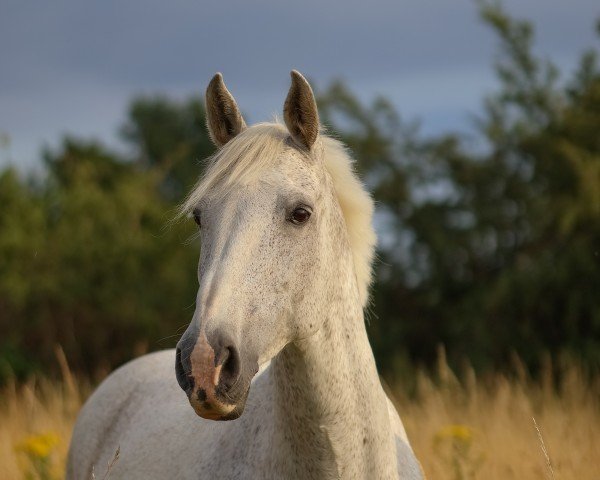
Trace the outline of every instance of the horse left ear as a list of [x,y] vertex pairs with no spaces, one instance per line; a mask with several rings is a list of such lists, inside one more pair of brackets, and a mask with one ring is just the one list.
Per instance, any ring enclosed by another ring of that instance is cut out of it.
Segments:
[[206,110],[208,130],[213,143],[220,148],[246,128],[246,124],[242,116],[235,100],[225,85],[221,73],[217,73],[212,79],[209,84],[206,91]]
[[313,92],[307,80],[296,70],[292,70],[291,75],[292,83],[284,105],[284,121],[294,141],[303,148],[310,150],[316,140],[319,130],[319,120],[317,107]]

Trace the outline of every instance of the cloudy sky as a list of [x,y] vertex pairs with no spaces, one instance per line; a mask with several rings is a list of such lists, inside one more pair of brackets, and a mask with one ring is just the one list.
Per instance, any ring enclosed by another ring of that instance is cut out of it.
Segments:
[[[124,118],[127,102],[134,94],[160,92],[181,98],[193,93],[202,93],[210,77],[219,70],[250,122],[264,120],[279,112],[288,87],[290,69],[297,68],[322,88],[333,79],[342,77],[363,100],[380,93],[392,99],[406,118],[420,118],[425,132],[468,127],[469,115],[478,111],[482,95],[495,86],[491,64],[497,44],[489,29],[481,25],[474,0],[302,0],[236,0],[204,1],[104,0],[100,1],[56,0],[49,2],[2,0],[0,11],[0,132],[10,136],[10,146],[0,149],[0,166],[8,161],[23,169],[36,165],[41,145],[55,145],[64,132],[99,138],[118,147],[117,128]],[[573,68],[583,47],[599,44],[593,33],[594,20],[600,15],[598,0],[512,0],[504,2],[512,14],[533,20],[537,30],[536,51],[554,58],[562,68]]]

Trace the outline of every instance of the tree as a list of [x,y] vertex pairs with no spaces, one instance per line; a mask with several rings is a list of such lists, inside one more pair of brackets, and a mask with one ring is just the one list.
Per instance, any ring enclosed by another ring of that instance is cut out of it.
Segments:
[[131,146],[134,152],[136,162],[144,168],[151,168],[162,172],[163,177],[160,187],[163,196],[171,201],[181,200],[195,182],[203,167],[201,161],[213,153],[214,147],[206,132],[204,103],[198,98],[194,97],[182,102],[177,102],[162,96],[142,96],[133,100],[129,109],[128,119],[121,129],[122,136]]
[[438,342],[447,345],[451,361],[456,367],[466,358],[481,369],[503,366],[514,350],[534,369],[543,352],[577,354],[595,368],[600,366],[600,306],[596,298],[600,288],[598,247],[600,220],[600,136],[599,72],[594,52],[586,52],[575,78],[567,85],[559,84],[557,68],[532,54],[533,29],[529,23],[512,19],[495,3],[481,3],[482,18],[497,32],[502,50],[496,65],[501,90],[485,100],[485,111],[478,123],[487,150],[474,152],[458,134],[423,139],[414,126],[404,124],[391,106],[378,98],[370,107],[362,104],[338,83],[320,96],[325,120],[352,148],[378,202],[378,224],[385,233],[380,249],[370,333],[380,362],[385,369],[397,368],[407,360],[433,363]]

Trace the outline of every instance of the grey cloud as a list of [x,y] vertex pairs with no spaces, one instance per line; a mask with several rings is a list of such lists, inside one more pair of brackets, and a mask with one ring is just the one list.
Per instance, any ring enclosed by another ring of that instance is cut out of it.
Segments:
[[[68,129],[77,133],[114,132],[123,115],[125,99],[139,91],[162,91],[175,94],[200,93],[213,72],[223,70],[227,83],[251,118],[264,118],[279,111],[289,82],[288,71],[297,67],[322,87],[335,77],[345,78],[363,99],[379,92],[391,98],[405,113],[421,116],[430,129],[445,128],[466,117],[465,112],[477,107],[481,94],[493,84],[490,66],[495,39],[478,21],[475,3],[469,0],[365,0],[284,2],[271,0],[215,2],[171,1],[119,1],[85,2],[62,0],[50,2],[5,1],[0,16],[0,56],[3,60],[0,81],[0,130],[13,134],[13,158],[33,158],[41,140]],[[571,65],[583,46],[593,44],[593,20],[599,13],[596,0],[557,1],[539,0],[509,0],[506,7],[516,15],[532,19],[538,28],[540,50]]]

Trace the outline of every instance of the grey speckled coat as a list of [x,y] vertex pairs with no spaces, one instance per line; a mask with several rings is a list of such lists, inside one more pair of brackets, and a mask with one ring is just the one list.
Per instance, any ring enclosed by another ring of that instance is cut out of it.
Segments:
[[147,355],[120,368],[104,381],[84,406],[75,427],[69,457],[67,479],[90,479],[94,467],[96,478],[102,478],[118,446],[121,454],[110,473],[110,480],[161,479],[422,479],[422,474],[395,409],[382,389],[365,329],[363,311],[370,274],[372,247],[370,226],[372,203],[351,171],[351,163],[340,144],[318,133],[318,116],[310,85],[295,71],[284,110],[286,127],[274,123],[247,128],[219,74],[207,89],[208,124],[213,140],[221,147],[202,183],[195,189],[185,207],[201,224],[202,249],[199,266],[199,287],[195,314],[177,349]]

